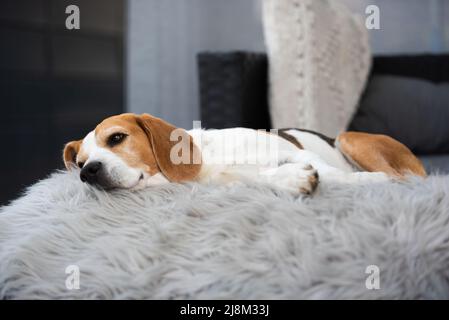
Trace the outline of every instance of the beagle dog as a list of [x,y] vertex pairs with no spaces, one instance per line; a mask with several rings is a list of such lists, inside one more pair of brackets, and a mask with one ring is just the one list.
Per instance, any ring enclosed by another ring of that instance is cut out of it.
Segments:
[[176,127],[159,118],[147,114],[137,115],[128,113],[107,118],[81,140],[71,142],[65,145],[63,156],[66,169],[79,167],[81,181],[106,189],[120,188],[139,189],[147,186],[171,182],[193,181],[225,183],[244,180],[265,182],[297,194],[312,194],[319,182],[334,181],[341,183],[366,183],[402,179],[410,174],[425,177],[426,173],[422,164],[406,146],[388,136],[354,132],[346,132],[333,139],[312,131],[296,129],[283,129],[271,132],[242,128],[236,128],[217,130],[206,130],[198,128],[187,131]]

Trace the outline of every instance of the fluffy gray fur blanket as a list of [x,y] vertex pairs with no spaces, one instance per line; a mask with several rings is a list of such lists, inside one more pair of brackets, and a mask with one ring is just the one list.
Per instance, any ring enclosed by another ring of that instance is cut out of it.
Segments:
[[[237,184],[228,186],[190,184],[173,184],[132,193],[127,191],[102,192],[80,183],[77,173],[60,172],[32,186],[23,197],[0,210],[0,298],[76,298],[89,299],[114,298],[271,299],[306,299],[449,298],[449,179],[443,176],[434,176],[427,179],[416,179],[408,183],[391,183],[360,186],[340,185],[322,185],[313,197],[296,197],[262,185]],[[373,290],[374,272],[380,288]],[[79,289],[72,287],[79,274]],[[379,270],[371,272],[370,265]]]

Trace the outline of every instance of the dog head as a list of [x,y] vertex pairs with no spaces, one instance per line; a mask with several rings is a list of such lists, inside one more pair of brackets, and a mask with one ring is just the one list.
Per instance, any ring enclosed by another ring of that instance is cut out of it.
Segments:
[[[72,141],[65,145],[63,156],[64,162],[67,169],[77,167],[81,168],[80,177],[82,181],[105,189],[118,188],[124,188],[131,189],[144,187],[150,184],[151,179],[160,176],[168,181],[177,182],[192,180],[198,175],[201,166],[197,160],[199,156],[199,150],[188,133],[160,119],[147,114],[138,115],[132,114],[120,114],[106,119],[102,122],[82,140]],[[173,156],[182,156],[184,161],[180,162],[179,158],[173,159]],[[188,154],[182,155],[178,153],[187,152]]]

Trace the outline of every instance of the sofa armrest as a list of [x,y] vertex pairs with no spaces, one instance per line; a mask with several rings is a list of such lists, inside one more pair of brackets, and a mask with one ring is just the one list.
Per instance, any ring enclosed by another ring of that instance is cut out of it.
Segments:
[[261,53],[241,52],[218,53],[208,52],[199,53],[197,58],[199,74],[201,121],[203,127],[219,129],[233,127],[245,127],[257,129],[267,129],[271,128],[268,106],[268,67],[266,54]]

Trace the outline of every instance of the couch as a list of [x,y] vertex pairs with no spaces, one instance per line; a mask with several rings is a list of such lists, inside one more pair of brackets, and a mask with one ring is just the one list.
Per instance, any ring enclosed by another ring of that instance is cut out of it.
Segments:
[[[449,54],[445,55],[421,55],[375,56],[365,90],[360,100],[358,108],[349,126],[348,130],[386,134],[402,142],[420,157],[429,173],[449,173]],[[198,55],[198,65],[200,85],[200,103],[202,126],[208,128],[221,128],[241,126],[259,129],[271,129],[269,109],[269,94],[268,85],[269,81],[267,57],[265,53],[259,53],[238,51],[221,53],[213,52],[203,52]]]

